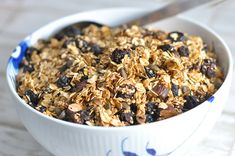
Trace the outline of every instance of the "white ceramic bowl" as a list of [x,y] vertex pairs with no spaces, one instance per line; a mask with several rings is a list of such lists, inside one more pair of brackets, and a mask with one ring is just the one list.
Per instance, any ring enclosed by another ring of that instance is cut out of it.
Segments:
[[93,127],[71,123],[46,116],[35,110],[24,102],[18,95],[15,89],[15,76],[18,71],[18,63],[22,60],[24,53],[28,46],[32,45],[39,39],[43,38],[45,39],[63,27],[76,22],[86,20],[97,21],[111,26],[121,22],[140,15],[149,11],[139,9],[129,8],[121,8],[117,9],[110,9],[86,12],[80,13],[60,19],[45,26],[35,32],[23,40],[15,50],[9,60],[7,68],[7,78],[9,86],[16,100],[15,106],[22,121],[27,129],[37,141],[53,154],[60,156],[138,156],[154,156],[173,155],[180,156],[192,147],[206,135],[214,124],[219,116],[226,101],[230,87],[232,72],[232,62],[230,50],[222,39],[215,33],[207,27],[190,20],[180,17],[176,17],[151,25],[164,30],[169,31],[177,30],[201,36],[209,45],[213,45],[216,51],[220,63],[226,76],[223,84],[217,92],[205,102],[193,109],[180,115],[158,122],[142,125],[123,127]]

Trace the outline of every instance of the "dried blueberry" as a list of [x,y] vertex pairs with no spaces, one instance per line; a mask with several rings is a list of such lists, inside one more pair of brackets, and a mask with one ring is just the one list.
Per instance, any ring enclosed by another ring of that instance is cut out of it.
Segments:
[[88,42],[84,40],[80,39],[76,40],[76,47],[81,50],[81,52],[85,53],[90,51],[91,49],[91,48]]
[[68,86],[70,82],[70,79],[64,75],[62,75],[58,78],[57,82],[56,82],[58,87],[62,88]]
[[96,64],[99,64],[100,62],[100,58],[96,58],[95,60]]
[[111,60],[116,63],[118,64],[122,63],[122,60],[126,54],[127,55],[130,57],[130,53],[129,50],[125,49],[121,50],[122,49],[116,49],[112,52],[111,56]]
[[98,55],[102,54],[103,50],[101,47],[96,44],[92,43],[94,44],[90,44],[91,50],[94,54],[94,55],[98,56]]
[[29,47],[26,52],[25,55],[25,57],[27,61],[31,61],[31,57],[33,52],[39,53],[39,50],[37,48],[33,47]]
[[28,64],[30,65],[23,65],[23,70],[24,74],[25,72],[29,72],[30,73],[34,71],[34,65],[32,64]]
[[208,66],[209,66],[214,62],[210,59],[204,59],[203,61],[203,65]]
[[178,48],[178,52],[180,56],[184,57],[188,57],[189,55],[189,49],[187,47],[183,46],[182,46]]
[[214,69],[210,67],[208,67],[207,70],[206,75],[208,78],[212,78],[216,76],[216,73]]
[[163,84],[159,83],[157,85],[152,88],[153,92],[154,92],[160,97],[163,99],[164,99],[168,96],[168,92],[169,92],[168,88],[166,88]]
[[184,103],[183,110],[185,111],[189,110],[199,105],[199,99],[195,96],[185,96],[185,98],[183,98],[187,101]]
[[62,46],[64,48],[68,48],[69,45],[72,45],[76,46],[75,40],[73,39],[68,39],[67,41],[66,39]]
[[146,116],[146,121],[144,122],[148,122],[148,123],[156,121],[159,116],[159,112],[158,107],[155,102],[149,102],[145,105],[146,107],[145,106]]
[[81,119],[86,121],[90,120],[90,114],[88,110],[82,110],[79,112],[80,114]]
[[167,51],[172,52],[175,50],[174,47],[170,46],[172,45],[166,44],[164,45],[159,45],[161,46],[157,47],[163,51]]
[[136,104],[131,104],[130,106],[130,110],[134,113],[138,112],[137,111],[137,107]]
[[133,114],[130,112],[124,113],[126,112],[122,112],[121,114],[120,112],[119,119],[122,121],[130,123],[128,124],[133,124],[134,122]]
[[62,40],[64,38],[65,34],[64,33],[60,31],[61,32],[59,32],[54,35],[54,39],[55,38],[58,40]]
[[169,33],[167,38],[173,42],[175,42],[184,41],[186,38],[182,32],[174,31],[175,32],[171,32]]
[[176,85],[173,83],[172,82],[171,89],[173,96],[178,96],[178,88],[179,90],[178,85]]
[[145,69],[146,75],[150,78],[157,76],[156,75],[154,71],[152,69],[148,67],[144,67]]
[[88,80],[88,76],[86,75],[85,75],[80,78],[80,82]]
[[146,113],[146,118],[145,122],[148,123],[150,123],[156,121],[155,117],[153,115],[147,114]]
[[158,108],[155,102],[148,102],[146,105],[146,114],[156,114]]
[[30,90],[26,90],[25,93],[26,97],[29,99],[29,103],[33,105],[33,106],[37,106],[38,102],[39,102],[39,98],[37,94],[35,94],[32,90],[28,89]]
[[216,68],[216,64],[214,60],[206,59],[205,60],[204,58],[203,63],[200,70],[202,74],[206,75],[208,78],[212,78],[216,76],[216,71],[215,73]]
[[73,37],[78,36],[76,35],[81,35],[82,33],[81,29],[75,26],[69,26],[63,29],[57,33],[55,34],[55,38],[57,38],[59,40],[63,39],[64,36]]
[[202,65],[200,70],[202,74],[206,74],[207,70],[207,66],[206,65]]

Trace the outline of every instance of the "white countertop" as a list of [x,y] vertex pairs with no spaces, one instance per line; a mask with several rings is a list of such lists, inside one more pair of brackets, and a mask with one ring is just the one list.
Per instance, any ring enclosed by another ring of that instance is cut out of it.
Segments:
[[[7,86],[5,76],[5,68],[7,60],[11,52],[21,39],[43,25],[51,21],[60,17],[81,11],[102,8],[124,6],[136,6],[148,8],[153,7],[158,3],[161,3],[165,0],[121,0],[117,1],[113,0],[101,0],[97,1],[93,0],[69,0],[42,0],[38,1],[28,0],[1,0],[0,3],[0,82],[0,156],[50,156],[52,155],[36,142],[32,136],[27,131],[19,120],[14,108],[14,104]],[[235,156],[235,84],[234,86],[235,76],[234,74],[233,82],[228,102],[221,116],[211,132],[205,139],[188,154],[188,156]],[[191,17],[207,25],[216,31],[227,43],[233,52],[235,51],[235,10],[235,0],[228,0],[217,7],[202,7],[190,12],[186,13],[185,16]],[[233,53],[233,59],[235,58],[235,53]]]

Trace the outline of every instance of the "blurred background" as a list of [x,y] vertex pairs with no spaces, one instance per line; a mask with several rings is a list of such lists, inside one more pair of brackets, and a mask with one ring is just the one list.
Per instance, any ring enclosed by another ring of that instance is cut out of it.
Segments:
[[[5,71],[7,60],[15,46],[27,35],[49,22],[64,16],[83,11],[105,8],[116,7],[139,7],[149,9],[157,8],[170,2],[173,0],[38,0],[0,0],[0,156],[50,156],[52,155],[48,152],[35,141],[22,125],[18,118],[14,108],[14,104],[9,92],[5,77]],[[233,82],[229,100],[219,120],[211,132],[194,150],[189,153],[189,156],[235,156],[235,93],[234,80]],[[207,6],[201,7],[183,14],[183,15],[194,19],[214,29],[227,43],[233,53],[233,58],[235,58],[235,0],[227,0],[224,2],[215,6]]]

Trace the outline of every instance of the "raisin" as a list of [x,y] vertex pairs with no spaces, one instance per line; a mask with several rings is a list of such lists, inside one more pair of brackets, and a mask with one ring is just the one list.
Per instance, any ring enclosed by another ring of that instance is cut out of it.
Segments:
[[148,67],[144,67],[145,69],[146,75],[150,78],[157,76],[156,75],[154,71],[152,69]]
[[189,110],[199,105],[199,99],[195,96],[185,96],[185,98],[183,98],[187,101],[184,103],[183,110],[185,111]]
[[178,52],[180,56],[184,57],[188,57],[189,55],[189,49],[187,47],[183,46],[182,46],[178,48]]
[[59,70],[61,73],[67,70],[73,63],[73,61],[72,60],[68,60],[63,66],[59,68]]
[[28,64],[30,65],[23,65],[23,70],[24,74],[25,72],[29,72],[30,73],[34,71],[34,65],[32,64]]
[[87,81],[82,81],[80,82],[75,84],[75,86],[73,86],[70,90],[70,92],[78,92],[82,91],[83,88],[87,85]]
[[171,89],[173,96],[178,96],[178,88],[179,90],[178,85],[176,85],[173,83],[172,82]]
[[103,53],[103,49],[99,46],[98,45],[93,43],[94,44],[90,44],[91,50],[94,54],[95,55],[97,56]]
[[70,79],[64,75],[62,75],[58,78],[57,82],[56,82],[58,87],[62,88],[68,86],[70,82]]
[[30,90],[26,90],[25,93],[25,95],[28,97],[29,101],[29,103],[33,105],[33,106],[37,106],[39,101],[39,99],[38,95],[33,92],[33,91],[29,89]]
[[156,92],[154,93],[159,94],[157,95],[163,99],[165,99],[168,95],[169,90],[163,85],[163,84],[159,83],[155,86],[154,86],[152,90],[154,91],[152,92]]
[[173,42],[178,42],[187,40],[186,39],[186,38],[182,32],[174,31],[172,32],[170,32],[167,37],[167,38]]
[[164,45],[159,45],[161,46],[157,47],[163,51],[167,51],[171,52],[175,51],[174,47],[170,46],[172,45],[166,44]]
[[122,49],[116,49],[112,52],[111,56],[111,60],[116,63],[118,64],[122,63],[122,60],[126,54],[127,55],[130,57],[130,53],[129,50],[125,49],[121,50]]
[[134,122],[133,114],[131,112],[127,112],[127,113],[122,112],[121,114],[120,112],[119,119],[122,121],[130,123],[128,124],[133,124]]

